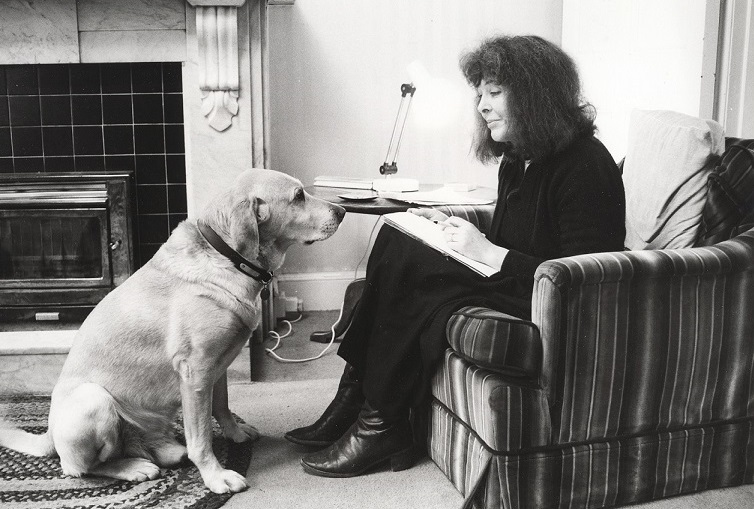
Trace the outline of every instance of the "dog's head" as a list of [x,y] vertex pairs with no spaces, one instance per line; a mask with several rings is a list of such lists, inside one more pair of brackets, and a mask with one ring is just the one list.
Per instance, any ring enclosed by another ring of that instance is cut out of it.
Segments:
[[309,244],[327,238],[335,233],[345,214],[345,210],[341,207],[314,197],[307,193],[299,180],[280,172],[262,169],[249,169],[240,174],[230,189],[209,206],[202,219],[218,231],[235,250],[251,260],[257,260],[269,270],[275,270],[282,264],[287,247],[295,243]]

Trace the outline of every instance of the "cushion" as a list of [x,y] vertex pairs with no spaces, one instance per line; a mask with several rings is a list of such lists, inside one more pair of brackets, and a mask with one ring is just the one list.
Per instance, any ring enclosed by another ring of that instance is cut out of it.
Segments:
[[451,348],[463,358],[479,366],[496,372],[514,376],[539,377],[542,360],[542,347],[538,328],[532,322],[486,308],[468,305],[451,315],[446,328],[447,335]]
[[626,247],[630,249],[656,249],[692,247],[695,243],[705,201],[707,176],[724,150],[724,135],[722,126],[713,120],[704,120],[677,112],[634,110],[631,114],[629,129],[628,147],[623,169],[623,177],[626,194]]
[[754,139],[744,139],[728,138],[726,142],[727,148],[719,163],[709,175],[707,193],[696,244],[698,246],[708,246],[731,238],[743,231],[750,229],[754,220]]

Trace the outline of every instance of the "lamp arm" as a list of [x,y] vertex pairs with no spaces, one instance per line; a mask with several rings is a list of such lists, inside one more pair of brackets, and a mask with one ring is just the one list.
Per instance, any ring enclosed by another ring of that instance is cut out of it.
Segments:
[[[411,104],[416,88],[413,84],[410,83],[401,85],[401,100],[391,136],[390,142],[384,163],[380,167],[380,173],[384,175],[391,175],[397,173],[397,157]],[[400,123],[400,129],[396,140],[396,132]],[[408,101],[405,100],[408,95]]]

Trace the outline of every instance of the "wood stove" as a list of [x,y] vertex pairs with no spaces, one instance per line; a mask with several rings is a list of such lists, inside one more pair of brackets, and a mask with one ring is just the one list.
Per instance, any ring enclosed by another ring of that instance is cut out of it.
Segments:
[[133,209],[132,176],[128,173],[103,172],[94,174],[73,173],[0,175],[0,324],[23,320],[48,320],[81,321],[107,293],[127,279],[134,272]]

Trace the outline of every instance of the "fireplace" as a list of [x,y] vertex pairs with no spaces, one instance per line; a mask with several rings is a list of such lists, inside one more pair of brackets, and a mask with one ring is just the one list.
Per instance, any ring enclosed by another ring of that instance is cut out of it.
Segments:
[[0,175],[0,323],[29,320],[81,321],[107,293],[120,284],[135,270],[133,230],[133,179],[130,173],[104,172],[84,174],[73,173]]

